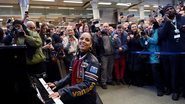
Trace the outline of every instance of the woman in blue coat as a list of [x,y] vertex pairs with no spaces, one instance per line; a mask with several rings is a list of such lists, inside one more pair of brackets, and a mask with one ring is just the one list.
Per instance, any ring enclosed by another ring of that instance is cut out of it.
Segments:
[[[159,66],[160,63],[159,56],[158,54],[151,54],[150,53],[148,62],[151,68],[154,82],[155,86],[157,90],[157,96],[163,96],[164,93],[164,89],[162,81],[160,74],[161,74],[160,71],[161,73]],[[159,52],[160,50],[159,46],[158,45],[158,31],[159,25],[155,18],[151,18],[150,21],[151,22],[153,26],[151,34],[151,36],[148,36],[148,34],[144,35],[142,39],[142,41],[143,45],[147,46],[147,51],[152,52]]]

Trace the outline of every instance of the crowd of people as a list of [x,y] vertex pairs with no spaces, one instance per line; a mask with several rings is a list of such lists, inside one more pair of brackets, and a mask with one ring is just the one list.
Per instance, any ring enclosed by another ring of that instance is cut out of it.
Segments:
[[7,29],[4,33],[0,28],[0,39],[1,45],[26,44],[28,48],[27,57],[28,71],[31,76],[44,77],[50,87],[54,88],[56,92],[49,96],[52,97],[60,97],[65,104],[72,104],[77,102],[81,104],[96,104],[96,95],[95,86],[99,85],[104,89],[108,89],[107,85],[118,85],[122,84],[124,85],[128,84],[140,87],[147,85],[149,83],[147,79],[151,78],[151,82],[156,88],[157,96],[172,95],[172,100],[178,100],[181,95],[185,98],[185,53],[184,55],[185,49],[185,17],[183,7],[174,8],[172,5],[165,5],[162,9],[160,18],[152,15],[147,19],[141,20],[138,22],[126,21],[115,26],[112,26],[108,23],[103,23],[99,26],[95,25],[99,22],[94,21],[90,24],[86,21],[82,21],[76,26],[69,25],[63,28],[57,27],[43,22],[41,26],[37,31],[34,21],[28,21],[24,26],[24,23],[20,21],[14,21],[11,26],[7,25]]

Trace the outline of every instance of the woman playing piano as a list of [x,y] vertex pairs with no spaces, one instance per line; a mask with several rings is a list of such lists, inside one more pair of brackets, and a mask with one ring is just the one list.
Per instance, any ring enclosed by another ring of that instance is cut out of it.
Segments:
[[65,78],[58,81],[56,81],[52,83],[49,82],[48,84],[51,88],[55,88],[54,93],[50,95],[49,96],[49,97],[54,98],[60,97],[60,98],[64,104],[96,104],[96,84],[98,77],[99,63],[97,59],[91,52],[92,45],[93,43],[91,34],[86,32],[82,34],[81,35],[79,39],[79,51],[76,56],[72,61],[71,67],[70,68],[70,72]]

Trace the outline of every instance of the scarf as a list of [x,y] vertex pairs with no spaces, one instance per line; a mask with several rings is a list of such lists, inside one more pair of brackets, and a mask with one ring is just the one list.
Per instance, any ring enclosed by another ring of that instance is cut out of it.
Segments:
[[77,84],[77,80],[78,78],[77,74],[78,74],[80,70],[80,66],[82,62],[82,59],[78,59],[74,60],[74,62],[72,66],[72,76],[71,85],[73,85]]

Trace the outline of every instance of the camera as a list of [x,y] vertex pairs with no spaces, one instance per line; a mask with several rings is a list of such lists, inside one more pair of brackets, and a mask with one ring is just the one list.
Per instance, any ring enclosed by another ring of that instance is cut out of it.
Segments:
[[141,31],[140,33],[142,37],[143,36],[147,34],[146,33],[145,31]]
[[[12,27],[11,32],[12,39],[13,38],[23,37],[26,35],[24,34],[29,35],[29,33],[26,26],[25,26],[21,20],[14,20],[12,24],[13,29]],[[21,30],[20,26],[22,26],[22,29],[24,30]]]
[[149,30],[145,29],[142,29],[140,33],[141,36],[149,35]]

